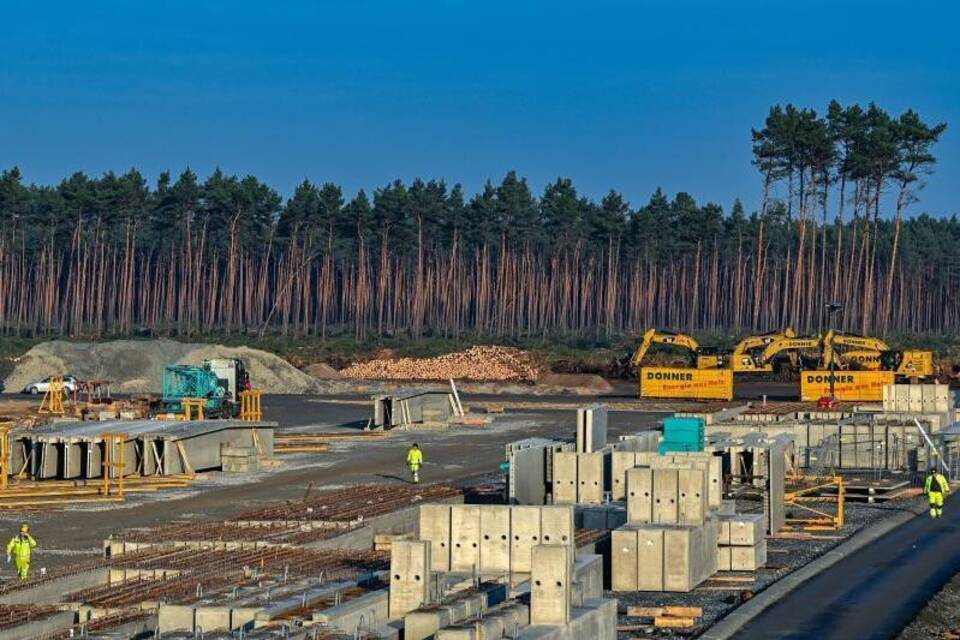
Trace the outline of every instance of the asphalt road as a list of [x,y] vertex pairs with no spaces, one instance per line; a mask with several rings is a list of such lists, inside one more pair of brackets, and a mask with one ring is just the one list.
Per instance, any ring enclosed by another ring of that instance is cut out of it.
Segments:
[[803,584],[755,618],[734,637],[739,640],[768,639],[868,640],[893,638],[907,625],[950,578],[960,571],[960,499],[949,498],[941,520],[931,520],[927,515],[914,518],[873,543],[855,552]]

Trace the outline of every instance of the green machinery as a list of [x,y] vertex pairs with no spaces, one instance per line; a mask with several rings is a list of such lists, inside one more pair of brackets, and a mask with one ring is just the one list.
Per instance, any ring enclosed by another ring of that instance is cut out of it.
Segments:
[[241,360],[237,359],[216,359],[204,361],[201,365],[169,365],[164,368],[162,380],[162,402],[166,411],[183,412],[183,400],[188,399],[204,400],[204,414],[209,417],[236,417],[240,410],[240,392],[250,388],[249,377]]

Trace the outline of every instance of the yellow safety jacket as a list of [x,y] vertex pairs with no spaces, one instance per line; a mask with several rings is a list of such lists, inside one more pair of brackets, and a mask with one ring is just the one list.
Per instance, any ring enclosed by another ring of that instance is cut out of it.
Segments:
[[12,556],[18,564],[29,563],[31,555],[31,550],[38,544],[34,538],[28,534],[19,534],[10,540],[7,546],[7,551],[8,555]]
[[409,467],[412,468],[418,468],[422,465],[423,461],[423,456],[422,451],[418,448],[411,448],[408,452],[406,460]]
[[949,494],[950,490],[949,483],[943,475],[939,473],[933,473],[935,474],[928,475],[925,481],[924,491],[926,494],[935,493]]

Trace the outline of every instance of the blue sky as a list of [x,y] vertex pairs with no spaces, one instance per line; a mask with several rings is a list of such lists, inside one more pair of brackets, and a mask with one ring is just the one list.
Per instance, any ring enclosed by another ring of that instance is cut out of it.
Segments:
[[21,166],[28,181],[51,184],[78,169],[94,174],[138,166],[152,182],[164,168],[177,172],[188,165],[204,176],[218,165],[232,173],[256,175],[287,195],[302,178],[340,183],[348,192],[380,186],[394,178],[441,177],[472,192],[513,168],[530,179],[536,191],[559,175],[571,177],[581,192],[597,198],[613,187],[639,206],[657,186],[728,206],[739,195],[751,209],[759,200],[760,182],[750,163],[750,127],[760,125],[771,103],[790,102],[823,110],[832,97],[844,103],[874,101],[894,113],[913,106],[928,121],[946,121],[951,127],[935,151],[940,162],[913,213],[960,214],[960,40],[955,33],[960,13],[955,2],[927,2],[915,9],[902,2],[706,2],[425,1],[352,0],[271,2],[108,2],[5,3],[0,29],[0,167]]

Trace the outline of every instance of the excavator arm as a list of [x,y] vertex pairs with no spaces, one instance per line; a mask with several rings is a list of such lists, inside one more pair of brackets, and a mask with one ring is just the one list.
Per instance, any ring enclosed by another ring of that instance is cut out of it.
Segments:
[[712,368],[719,361],[717,355],[700,355],[701,350],[698,341],[691,336],[685,334],[649,329],[644,335],[642,342],[630,361],[633,367],[640,367],[650,348],[655,344],[675,346],[686,350],[693,354],[697,363],[697,368]]
[[807,337],[785,337],[777,339],[770,343],[764,350],[760,358],[760,366],[766,371],[772,370],[772,364],[774,359],[779,355],[786,352],[791,352],[814,349],[822,349],[825,342],[826,338],[819,336],[809,336]]
[[785,338],[796,338],[796,333],[793,329],[788,327],[782,331],[774,331],[745,337],[736,345],[731,355],[730,365],[735,372],[748,372],[770,370],[762,367],[760,363],[760,351],[777,340]]

